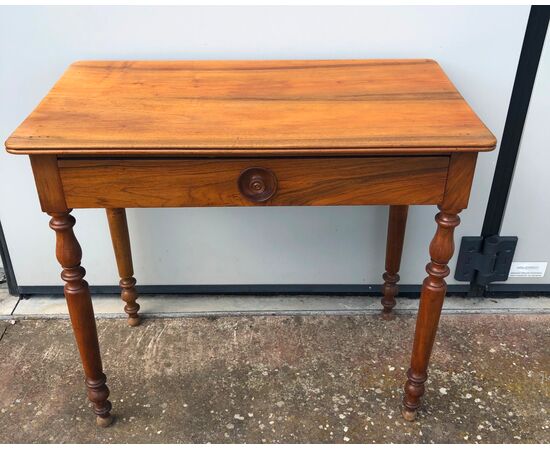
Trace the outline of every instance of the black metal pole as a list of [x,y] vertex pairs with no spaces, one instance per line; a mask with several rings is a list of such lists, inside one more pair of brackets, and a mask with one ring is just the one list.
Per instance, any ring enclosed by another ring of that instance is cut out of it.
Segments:
[[[515,78],[499,152],[482,229],[481,236],[485,238],[499,234],[501,228],[512,181],[522,135],[532,92],[544,43],[547,32],[550,14],[550,6],[532,6],[530,11]],[[482,296],[485,292],[486,285],[478,283],[477,277],[470,285],[470,296]]]
[[1,223],[0,224],[0,254],[7,283],[9,292],[12,295],[19,295],[19,289],[16,280],[15,275],[11,261]]

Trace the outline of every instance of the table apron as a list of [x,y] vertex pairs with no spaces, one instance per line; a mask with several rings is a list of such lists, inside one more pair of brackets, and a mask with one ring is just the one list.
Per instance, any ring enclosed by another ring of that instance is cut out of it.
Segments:
[[[99,158],[58,158],[59,174],[67,207],[73,208],[188,207],[223,206],[310,206],[398,204],[439,204],[443,199],[448,172],[450,157],[444,156],[431,156],[284,158]],[[239,191],[238,179],[245,170],[253,167],[267,170],[275,175],[277,182],[276,192],[267,201],[253,202]]]

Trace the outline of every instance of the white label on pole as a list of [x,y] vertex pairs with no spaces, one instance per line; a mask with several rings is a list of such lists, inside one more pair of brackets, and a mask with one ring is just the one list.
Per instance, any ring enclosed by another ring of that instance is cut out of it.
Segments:
[[539,278],[544,277],[548,262],[512,262],[511,267],[509,274],[509,277],[516,277]]

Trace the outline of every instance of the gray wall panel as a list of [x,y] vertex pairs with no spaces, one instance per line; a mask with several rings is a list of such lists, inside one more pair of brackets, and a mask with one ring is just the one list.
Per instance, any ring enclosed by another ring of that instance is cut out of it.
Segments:
[[[5,139],[48,90],[70,62],[80,59],[124,59],[173,58],[179,59],[406,58],[436,58],[466,98],[499,139],[501,135],[527,19],[529,7],[462,7],[25,7],[2,7],[0,17],[0,138]],[[128,212],[134,246],[136,273],[141,284],[303,283],[379,283],[382,270],[387,208],[313,208],[134,210]],[[40,212],[28,160],[0,153],[0,214],[19,285],[59,285],[59,271],[53,255],[54,237],[47,225],[47,217]],[[92,210],[75,212],[78,222],[76,232],[82,244],[89,283],[114,284],[117,279],[104,213]],[[416,207],[411,210],[401,277],[404,283],[418,283],[423,279],[428,244],[435,229],[433,207]],[[457,235],[479,235],[496,159],[496,153],[481,155],[469,210],[463,214]]]

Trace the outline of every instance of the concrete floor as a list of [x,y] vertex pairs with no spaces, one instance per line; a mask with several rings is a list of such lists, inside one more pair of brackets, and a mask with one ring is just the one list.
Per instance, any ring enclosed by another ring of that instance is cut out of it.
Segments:
[[[375,297],[355,296],[280,295],[276,296],[245,295],[141,295],[139,299],[140,314],[150,318],[244,315],[303,315],[326,314],[332,315],[371,314],[378,314],[380,310],[380,299]],[[494,298],[467,298],[450,296],[445,299],[444,310],[446,314],[510,313],[533,314],[550,313],[550,297]],[[69,318],[66,302],[63,296],[35,296],[20,299],[9,295],[5,289],[0,289],[0,319],[53,318]],[[124,318],[123,305],[119,295],[94,295],[92,299],[96,316],[102,318]],[[398,313],[415,314],[418,308],[418,299],[400,298],[395,309]]]
[[383,321],[376,315],[353,315],[212,317],[206,318],[150,318],[133,330],[121,319],[98,319],[98,328],[116,421],[109,429],[98,429],[84,393],[80,363],[67,319],[29,319],[0,322],[0,362],[0,443],[93,443],[97,442],[140,443],[342,442],[357,443],[461,443],[549,443],[550,377],[550,314],[444,314],[433,355],[425,402],[417,421],[409,424],[400,417],[401,391],[409,358],[415,316],[403,313],[395,321]]

